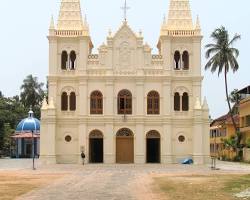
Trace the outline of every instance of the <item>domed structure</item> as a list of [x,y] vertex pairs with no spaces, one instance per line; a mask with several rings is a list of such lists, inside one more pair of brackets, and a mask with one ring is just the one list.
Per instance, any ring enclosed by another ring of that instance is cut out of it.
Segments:
[[16,129],[16,133],[28,133],[33,131],[36,135],[36,133],[40,133],[40,121],[32,116],[34,116],[33,110],[32,112],[30,109],[28,118],[23,119],[18,125]]
[[[13,153],[12,152],[13,157],[20,158],[31,158],[34,152],[35,157],[36,155],[37,157],[40,153],[40,122],[38,119],[34,118],[34,114],[31,108],[28,114],[28,117],[22,120],[17,126],[15,133],[12,137],[15,141],[15,147],[16,147]],[[34,144],[34,149],[33,147]]]

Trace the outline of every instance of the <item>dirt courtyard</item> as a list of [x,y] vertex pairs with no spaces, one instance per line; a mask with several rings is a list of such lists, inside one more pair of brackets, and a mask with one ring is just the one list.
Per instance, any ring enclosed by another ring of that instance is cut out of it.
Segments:
[[189,200],[209,200],[211,199],[222,200],[250,199],[250,165],[233,163],[218,163],[220,170],[212,171],[208,166],[164,165],[89,165],[82,166],[80,165],[60,165],[38,166],[36,171],[31,170],[28,161],[16,161],[0,160],[0,200],[9,200],[13,199],[26,200],[61,200],[65,199],[80,200],[124,200],[149,200],[153,199],[162,200],[182,199]]
[[36,173],[28,171],[7,171],[3,172],[4,171],[0,172],[0,200],[11,200],[16,198],[30,191],[38,189],[50,184],[63,176],[63,174]]

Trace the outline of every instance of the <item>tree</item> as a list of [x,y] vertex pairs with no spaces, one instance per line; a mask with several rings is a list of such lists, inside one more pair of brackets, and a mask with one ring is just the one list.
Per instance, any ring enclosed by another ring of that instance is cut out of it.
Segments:
[[241,97],[239,93],[238,94],[238,89],[234,89],[230,94],[229,97],[229,101],[233,104],[238,104],[240,100]]
[[10,136],[14,131],[17,125],[23,118],[27,117],[27,112],[22,104],[19,99],[19,96],[15,96],[11,98],[7,98],[3,96],[1,97],[0,98],[0,154],[9,155],[10,140]]
[[228,32],[223,26],[219,28],[218,28],[211,34],[211,38],[213,39],[215,43],[208,44],[204,47],[207,49],[206,54],[206,58],[209,59],[205,67],[206,70],[210,69],[212,73],[216,72],[217,71],[218,72],[218,76],[222,73],[224,73],[225,88],[227,101],[231,118],[234,126],[235,131],[237,134],[237,127],[234,119],[229,97],[228,92],[228,85],[227,76],[230,69],[235,73],[238,70],[239,66],[237,59],[239,55],[239,51],[238,49],[233,47],[234,43],[241,38],[241,36],[237,34],[236,34],[230,41]]
[[6,155],[10,155],[11,145],[12,141],[11,136],[13,134],[15,130],[11,128],[10,124],[9,123],[5,123],[4,126],[3,144],[3,146],[2,150],[5,156]]
[[40,110],[41,106],[45,93],[43,89],[44,83],[39,83],[37,77],[33,77],[32,75],[28,75],[24,80],[22,85],[20,89],[21,89],[21,93],[20,95],[21,101],[25,108],[28,109],[26,108],[32,107],[36,117],[40,118]]

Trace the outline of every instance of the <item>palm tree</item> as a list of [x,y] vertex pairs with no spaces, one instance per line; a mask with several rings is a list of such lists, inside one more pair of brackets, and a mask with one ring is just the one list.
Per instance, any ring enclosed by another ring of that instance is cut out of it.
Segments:
[[44,85],[43,83],[39,83],[37,77],[33,77],[32,75],[28,75],[24,80],[22,85],[21,86],[21,95],[20,93],[21,102],[24,106],[26,108],[32,107],[33,108],[36,115],[38,118],[40,115],[40,107],[45,94],[44,93],[43,87]]
[[210,69],[212,73],[216,72],[217,71],[218,72],[218,76],[222,73],[224,73],[226,96],[230,114],[233,124],[235,131],[236,134],[238,132],[237,127],[234,119],[229,97],[228,90],[228,88],[227,75],[230,69],[235,73],[239,68],[239,63],[238,65],[237,59],[239,55],[239,51],[238,49],[233,47],[234,43],[241,38],[241,36],[237,34],[236,34],[230,41],[228,32],[223,26],[219,28],[218,28],[211,34],[211,38],[213,39],[215,43],[208,44],[204,47],[207,49],[206,54],[206,58],[209,59],[209,60],[205,66],[206,70]]

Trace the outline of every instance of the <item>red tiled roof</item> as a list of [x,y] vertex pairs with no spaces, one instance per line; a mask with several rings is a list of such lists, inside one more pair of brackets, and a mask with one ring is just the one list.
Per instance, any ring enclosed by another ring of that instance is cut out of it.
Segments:
[[[19,138],[32,138],[32,133],[23,133],[19,134],[16,134],[10,137],[18,139]],[[34,138],[40,138],[40,134],[34,134],[34,136],[33,134]]]
[[[230,124],[234,123],[232,121],[231,115],[229,113],[227,114],[222,116],[214,120],[213,121],[211,124],[211,126],[216,125],[226,124]],[[233,117],[236,124],[237,125],[239,125],[239,115],[234,115]]]

